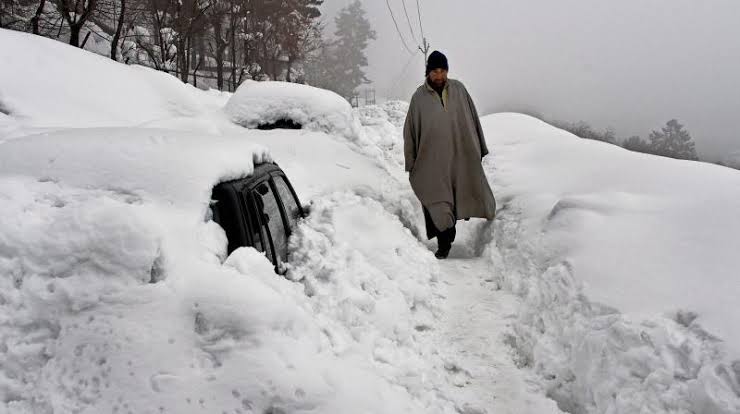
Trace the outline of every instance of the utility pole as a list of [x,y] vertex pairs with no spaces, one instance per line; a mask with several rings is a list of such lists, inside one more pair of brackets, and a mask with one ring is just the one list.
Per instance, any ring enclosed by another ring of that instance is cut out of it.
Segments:
[[428,43],[426,38],[424,36],[423,41],[423,46],[419,46],[418,49],[424,54],[425,58],[424,62],[426,64],[428,56],[428,53],[430,48],[430,44]]

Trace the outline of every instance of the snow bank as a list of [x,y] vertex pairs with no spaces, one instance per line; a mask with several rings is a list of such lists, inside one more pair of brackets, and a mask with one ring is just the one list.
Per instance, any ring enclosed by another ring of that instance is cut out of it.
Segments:
[[179,223],[188,231],[177,231],[164,211],[148,203],[132,204],[98,193],[20,178],[0,178],[2,209],[0,244],[0,306],[3,314],[0,325],[0,411],[13,413],[46,412],[216,412],[346,412],[355,408],[365,412],[422,412],[404,393],[351,359],[336,355],[315,319],[305,295],[296,284],[276,276],[266,258],[250,249],[239,249],[221,266],[225,244],[223,232],[211,222]]
[[299,124],[305,129],[343,136],[353,141],[358,139],[360,132],[360,124],[354,115],[350,104],[343,98],[333,92],[305,85],[282,82],[264,82],[246,81],[237,90],[228,102],[224,110],[235,123],[247,128],[256,128],[262,125],[267,125],[282,121],[289,120]]
[[31,176],[41,180],[59,182],[65,185],[84,188],[103,189],[137,200],[154,200],[175,205],[180,209],[190,209],[197,215],[204,216],[212,187],[219,182],[243,177],[252,173],[253,164],[272,161],[267,149],[239,137],[209,137],[177,131],[127,128],[91,128],[62,130],[7,141],[0,145],[0,174],[14,174]]
[[[412,384],[423,384],[424,360],[413,340],[414,323],[428,323],[435,305],[430,286],[436,263],[390,213],[357,196],[337,196],[314,206],[312,220],[300,227],[306,237],[294,241],[295,258],[291,276],[300,283],[278,277],[265,257],[252,249],[239,249],[227,258],[224,231],[204,214],[211,186],[217,181],[250,173],[253,162],[269,159],[264,149],[243,139],[216,138],[202,139],[179,132],[136,129],[90,129],[64,131],[0,143],[0,357],[0,411],[13,413],[42,412],[274,412],[359,412],[376,413],[399,412],[453,412],[428,389],[409,390]],[[353,245],[359,233],[369,236],[366,243]],[[401,368],[389,363],[415,357]],[[390,235],[394,243],[372,243]],[[405,340],[406,347],[396,349],[396,340]]]
[[[695,413],[740,413],[740,339],[737,328],[740,317],[733,303],[740,294],[734,238],[740,230],[738,195],[740,173],[708,164],[678,161],[634,153],[602,143],[583,140],[530,117],[513,114],[499,114],[484,118],[484,126],[492,155],[483,162],[501,206],[492,236],[481,235],[481,241],[494,240],[484,251],[493,264],[491,275],[505,290],[520,296],[522,303],[511,344],[518,364],[539,373],[550,397],[556,400],[562,409],[574,413]],[[388,164],[402,170],[400,123],[393,122],[387,109],[376,106],[358,109],[368,141],[384,152]],[[418,229],[422,219],[414,213],[414,207],[397,209],[405,193],[392,191],[380,200],[386,209],[403,218],[408,228]]]
[[740,233],[740,198],[740,172],[703,163],[680,161],[633,153],[614,146],[581,139],[527,116],[500,113],[484,118],[484,127],[495,159],[486,161],[485,167],[494,180],[497,198],[504,203],[494,232],[495,242],[489,250],[502,286],[524,298],[515,340],[522,366],[531,366],[547,380],[550,395],[567,411],[578,413],[691,412],[740,413],[740,308],[735,305],[739,294],[736,236]]
[[404,162],[403,139],[399,129],[403,127],[409,104],[401,101],[389,101],[379,105],[366,106],[356,109],[363,129],[366,145],[371,145],[380,149],[386,160],[391,165],[394,172],[399,170],[403,171]]
[[[428,323],[435,305],[430,286],[436,263],[390,213],[361,196],[329,194],[352,189],[375,195],[395,186],[376,162],[350,150],[345,141],[318,131],[246,131],[213,112],[228,100],[228,94],[200,93],[163,74],[117,64],[49,40],[0,30],[1,52],[18,59],[0,68],[0,103],[0,282],[0,412],[18,413],[75,412],[258,412],[323,413],[454,412],[424,381],[424,352],[414,340],[415,323]],[[314,221],[302,225],[307,238],[293,241],[297,259],[290,280],[277,276],[266,258],[252,249],[238,249],[227,258],[225,232],[209,218],[208,203],[213,183],[250,174],[254,163],[271,160],[269,153],[254,141],[269,143],[278,151],[302,198],[324,196],[325,204],[316,204]],[[326,117],[327,130],[355,141],[361,131],[348,106]],[[372,241],[391,233],[394,244],[352,246],[359,230],[349,231],[367,213],[362,231],[374,231]],[[322,262],[307,249],[313,243],[322,244],[337,261],[325,263],[327,279],[316,269]],[[35,59],[44,71],[20,67]],[[59,74],[69,82],[60,84],[44,74]],[[388,362],[406,360],[414,361],[401,368]],[[351,256],[352,266],[344,269],[344,254]],[[404,347],[396,351],[396,340],[404,340]],[[311,297],[306,295],[307,285],[315,288]]]
[[335,352],[341,355],[358,359],[392,383],[400,386],[422,405],[421,412],[455,413],[454,405],[440,394],[431,378],[435,375],[429,368],[440,358],[420,341],[418,332],[432,328],[438,315],[438,298],[435,294],[438,263],[430,253],[401,223],[398,218],[390,213],[379,203],[367,197],[350,193],[339,193],[330,197],[315,201],[311,208],[311,214],[301,226],[292,242],[293,255],[289,277],[301,283]]
[[170,75],[140,66],[127,66],[98,55],[52,40],[29,34],[0,29],[0,96],[0,112],[4,112],[25,127],[43,128],[111,126],[131,126],[158,119],[176,116],[194,116],[205,110],[196,97],[198,91]]

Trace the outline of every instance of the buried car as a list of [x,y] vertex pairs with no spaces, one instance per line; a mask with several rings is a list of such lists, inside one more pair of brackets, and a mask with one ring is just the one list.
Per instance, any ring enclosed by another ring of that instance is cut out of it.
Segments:
[[68,130],[15,139],[0,144],[0,174],[4,177],[23,177],[43,183],[53,183],[70,194],[77,190],[96,194],[91,197],[111,198],[129,205],[140,205],[146,220],[160,228],[169,226],[158,239],[161,244],[175,246],[177,240],[188,239],[185,235],[169,238],[169,234],[182,232],[188,222],[212,220],[221,226],[226,237],[225,251],[219,253],[222,260],[239,247],[253,247],[264,254],[279,269],[287,260],[287,239],[304,211],[289,180],[264,147],[250,143],[242,138],[204,137],[192,134],[163,130],[102,128],[85,130]]
[[264,163],[255,166],[254,173],[246,178],[220,183],[214,187],[212,198],[212,208],[213,220],[225,230],[228,241],[228,254],[242,246],[250,246],[265,254],[280,272],[284,271],[284,264],[288,259],[288,239],[300,218],[304,215],[303,209],[291,184],[285,174],[275,163]]
[[[275,276],[274,268],[288,256],[284,244],[302,210],[292,186],[265,147],[251,142],[255,136],[273,140],[278,151],[285,151],[297,137],[317,139],[304,145],[321,146],[325,155],[342,144],[320,134],[275,136],[275,132],[249,132],[232,138],[175,131],[134,128],[100,128],[57,131],[0,142],[0,315],[0,412],[142,412],[344,412],[352,405],[364,406],[364,412],[420,412],[412,398],[380,376],[353,352],[346,356],[327,337],[327,329],[349,339],[349,327],[315,312],[303,284]],[[315,156],[303,171],[298,163],[286,156],[286,170],[308,198],[320,197],[327,186],[341,190],[360,180],[374,165],[345,149],[342,167]],[[393,290],[394,303],[408,309],[400,290]],[[325,179],[340,175],[337,183]],[[253,245],[261,252],[240,245]]]

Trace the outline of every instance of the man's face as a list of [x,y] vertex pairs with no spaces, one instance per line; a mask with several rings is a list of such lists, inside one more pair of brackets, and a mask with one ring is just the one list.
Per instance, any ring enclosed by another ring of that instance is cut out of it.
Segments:
[[447,81],[448,71],[440,68],[432,70],[429,74],[429,79],[430,83],[435,87],[440,88],[444,87]]

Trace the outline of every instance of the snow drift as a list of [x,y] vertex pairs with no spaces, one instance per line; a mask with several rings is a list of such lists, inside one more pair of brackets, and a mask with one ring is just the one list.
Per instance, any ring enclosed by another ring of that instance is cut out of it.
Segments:
[[[196,97],[198,91],[170,75],[141,66],[129,66],[57,41],[29,34],[0,29],[0,96],[0,112],[10,116],[21,126],[39,128],[49,128],[107,126],[129,126],[168,117],[181,116],[190,117],[203,112],[203,106]],[[2,119],[0,119],[0,132],[2,132]]]
[[[347,217],[326,221],[333,214],[316,205],[316,222],[303,223],[299,229],[305,250],[296,245],[291,275],[298,283],[277,276],[266,258],[252,249],[240,248],[227,258],[225,232],[208,217],[209,190],[216,182],[250,174],[255,163],[271,159],[264,149],[242,138],[188,136],[181,132],[128,129],[74,129],[0,143],[0,299],[0,400],[2,409],[11,413],[154,411],[335,412],[453,412],[449,405],[424,387],[413,393],[397,385],[409,370],[378,370],[395,351],[409,358],[418,353],[412,334],[414,320],[428,320],[435,306],[430,284],[436,263],[393,216],[358,196],[346,196]],[[390,232],[398,245],[352,245],[358,236],[354,217],[367,217],[362,233],[377,241]],[[424,359],[419,356],[413,372],[420,377],[424,375]],[[408,278],[397,281],[394,272],[405,267]],[[401,339],[408,344],[400,349],[394,344]]]
[[360,132],[360,125],[353,113],[351,106],[345,99],[333,92],[305,85],[282,82],[266,82],[246,81],[237,90],[228,102],[224,109],[234,122],[246,128],[256,128],[260,126],[272,124],[282,121],[291,121],[300,125],[305,129],[339,135],[352,140],[357,140]]
[[566,410],[577,413],[632,413],[637,412],[740,413],[740,308],[734,305],[740,295],[736,235],[740,233],[740,198],[740,172],[699,162],[680,161],[630,152],[611,145],[581,139],[529,117],[515,114],[498,114],[484,118],[483,124],[496,159],[488,165],[498,198],[505,202],[494,231],[495,244],[489,248],[501,286],[523,298],[515,345],[522,365],[534,368],[547,380],[550,395]]

